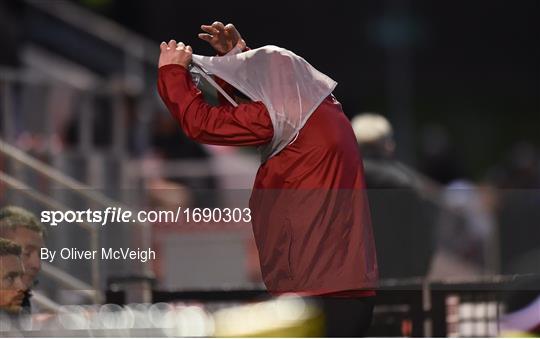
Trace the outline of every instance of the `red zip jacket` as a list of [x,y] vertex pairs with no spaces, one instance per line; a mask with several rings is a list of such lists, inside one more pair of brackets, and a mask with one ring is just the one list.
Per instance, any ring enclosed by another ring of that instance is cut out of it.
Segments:
[[[258,249],[263,279],[270,293],[277,294],[292,292],[304,295],[365,296],[373,295],[378,275],[375,248],[365,188],[363,167],[352,128],[338,101],[331,94],[315,110],[300,132],[297,138],[280,152],[261,165],[257,173],[250,202],[254,235]],[[204,101],[202,94],[193,83],[189,72],[181,65],[167,65],[159,68],[158,89],[161,97],[171,113],[180,124],[187,136],[198,142],[218,145],[255,146],[267,143],[273,138],[272,123],[264,104],[260,102],[240,104],[236,108],[229,104],[211,106]]]

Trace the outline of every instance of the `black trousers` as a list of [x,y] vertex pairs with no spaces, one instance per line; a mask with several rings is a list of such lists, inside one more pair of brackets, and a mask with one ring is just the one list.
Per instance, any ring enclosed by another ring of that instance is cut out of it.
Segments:
[[325,337],[364,337],[371,324],[374,305],[374,297],[350,298],[324,297],[315,298],[324,312],[325,322]]

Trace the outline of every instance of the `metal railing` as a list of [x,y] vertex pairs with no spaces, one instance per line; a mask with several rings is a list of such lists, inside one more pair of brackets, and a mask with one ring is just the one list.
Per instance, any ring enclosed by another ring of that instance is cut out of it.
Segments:
[[84,32],[100,39],[114,46],[124,50],[127,55],[140,61],[155,64],[159,53],[159,46],[150,40],[129,30],[113,21],[93,13],[65,0],[59,0],[51,2],[46,2],[39,0],[26,0],[27,4],[40,10]]
[[127,88],[134,93],[140,94],[143,90],[150,77],[147,71],[149,66],[152,70],[156,67],[158,58],[159,51],[158,44],[131,31],[113,21],[98,15],[77,5],[65,0],[49,1],[46,2],[38,0],[26,0],[26,4],[31,8],[71,27],[93,38],[103,42],[122,54],[121,55],[119,67],[122,71],[123,81]]

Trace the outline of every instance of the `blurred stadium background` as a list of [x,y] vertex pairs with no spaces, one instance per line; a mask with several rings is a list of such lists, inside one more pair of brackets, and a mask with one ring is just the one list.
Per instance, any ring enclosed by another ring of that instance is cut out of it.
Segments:
[[[5,0],[0,2],[0,205],[19,205],[38,213],[44,209],[73,210],[99,209],[120,205],[135,209],[173,209],[177,207],[245,207],[259,160],[254,150],[201,146],[186,138],[159,100],[155,86],[159,42],[173,38],[192,45],[196,54],[213,55],[211,48],[196,38],[200,24],[216,21],[233,22],[251,47],[273,44],[293,50],[340,83],[334,93],[351,119],[363,112],[381,112],[393,125],[397,159],[422,175],[422,211],[412,204],[408,190],[374,189],[371,195],[373,214],[381,264],[382,278],[370,336],[493,336],[501,333],[504,316],[537,299],[540,250],[540,52],[539,1],[448,2],[387,0],[345,4],[338,1],[317,4],[310,2],[208,2],[81,0]],[[40,303],[43,336],[63,333],[86,336],[101,330],[107,335],[301,335],[320,334],[321,315],[307,300],[270,300],[263,290],[250,224],[208,224],[202,225],[114,224],[100,229],[94,225],[72,224],[51,228],[46,241],[48,248],[155,247],[160,259],[151,264],[58,261],[44,266],[34,298]],[[387,269],[407,252],[400,269]],[[389,241],[406,235],[406,244]],[[40,331],[35,322],[26,330]],[[250,313],[252,321],[238,321]]]

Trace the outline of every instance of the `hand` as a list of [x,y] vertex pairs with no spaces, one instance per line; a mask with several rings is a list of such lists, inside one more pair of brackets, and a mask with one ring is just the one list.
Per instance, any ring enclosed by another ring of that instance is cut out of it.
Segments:
[[225,27],[221,22],[216,21],[211,25],[202,25],[201,29],[207,33],[199,33],[199,38],[203,40],[208,42],[219,54],[223,55],[227,53],[232,49],[239,44],[242,49],[245,48],[245,43],[242,39],[239,32],[236,29],[233,24],[228,23]]
[[188,44],[187,46],[180,42],[177,44],[175,40],[170,40],[168,44],[164,42],[161,43],[160,48],[161,51],[158,64],[158,67],[160,67],[171,64],[177,64],[182,66],[187,69],[191,61],[192,57],[192,49]]

